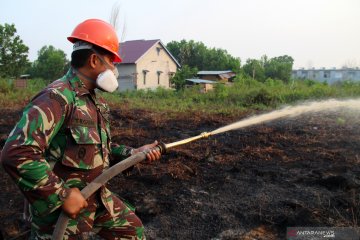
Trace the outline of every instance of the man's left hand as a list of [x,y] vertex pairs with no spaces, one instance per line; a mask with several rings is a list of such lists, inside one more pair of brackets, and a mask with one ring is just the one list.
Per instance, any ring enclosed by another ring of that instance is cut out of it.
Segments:
[[135,148],[132,152],[132,154],[135,154],[139,152],[147,152],[146,156],[146,160],[149,162],[154,162],[152,161],[159,160],[161,156],[161,155],[160,151],[156,148],[154,148],[158,145],[158,141],[154,141],[154,143],[145,145],[136,149]]

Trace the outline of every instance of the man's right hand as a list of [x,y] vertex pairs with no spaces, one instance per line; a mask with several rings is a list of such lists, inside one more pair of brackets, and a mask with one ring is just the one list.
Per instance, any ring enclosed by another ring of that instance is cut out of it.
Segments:
[[63,202],[62,209],[70,218],[75,219],[79,213],[82,209],[87,207],[88,205],[87,201],[86,200],[83,196],[78,188],[71,188],[68,190],[70,190],[69,194]]

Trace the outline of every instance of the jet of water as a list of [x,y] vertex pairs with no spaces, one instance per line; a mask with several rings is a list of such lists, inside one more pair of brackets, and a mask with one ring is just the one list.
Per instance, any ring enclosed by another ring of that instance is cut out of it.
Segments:
[[284,118],[294,117],[300,115],[300,114],[321,112],[322,111],[336,111],[343,108],[356,111],[360,111],[360,99],[340,100],[331,99],[329,100],[316,102],[312,102],[305,104],[295,106],[287,107],[267,113],[247,118],[242,120],[223,127],[217,129],[209,133],[208,135],[213,135],[221,133],[228,131],[242,128],[258,124],[272,121],[277,119]]

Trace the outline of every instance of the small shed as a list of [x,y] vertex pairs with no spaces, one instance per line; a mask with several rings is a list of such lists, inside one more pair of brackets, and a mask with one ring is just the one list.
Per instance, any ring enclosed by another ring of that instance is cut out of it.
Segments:
[[15,88],[26,88],[27,86],[27,82],[30,77],[30,75],[28,74],[23,74],[25,75],[20,75],[20,77],[16,79],[15,78],[14,84]]
[[203,93],[207,93],[206,92],[213,90],[213,85],[218,83],[215,81],[214,81],[203,79],[186,79],[187,83],[188,82],[187,86],[199,85],[201,86],[201,90],[199,90]]
[[229,70],[225,70],[227,71],[199,71],[197,74],[198,77],[202,79],[217,81],[226,83],[227,82],[231,82],[236,76],[237,75],[233,72]]

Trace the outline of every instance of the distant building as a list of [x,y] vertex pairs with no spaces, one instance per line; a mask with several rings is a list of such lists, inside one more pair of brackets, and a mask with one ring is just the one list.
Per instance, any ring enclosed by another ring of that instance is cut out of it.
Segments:
[[233,72],[229,70],[225,71],[199,71],[197,74],[198,77],[202,79],[210,80],[215,81],[222,82],[224,83],[232,81],[236,76],[237,75]]
[[322,82],[326,82],[330,84],[331,84],[348,80],[355,81],[360,81],[360,69],[356,68],[331,69],[327,69],[324,68],[320,69],[306,69],[308,70],[303,69],[293,70],[292,73],[292,77],[295,79],[309,79]]
[[119,91],[143,89],[156,89],[157,87],[170,88],[170,79],[176,72],[180,65],[177,61],[166,48],[164,44],[158,39],[156,40],[136,40],[120,43],[120,55],[123,61],[119,64],[117,66],[119,73]]

